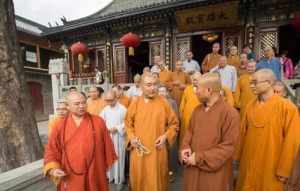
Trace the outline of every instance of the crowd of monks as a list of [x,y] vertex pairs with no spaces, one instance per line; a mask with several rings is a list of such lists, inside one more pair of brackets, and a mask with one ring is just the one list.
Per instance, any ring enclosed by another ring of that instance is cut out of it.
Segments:
[[152,68],[144,68],[143,74],[134,76],[134,85],[125,92],[118,83],[103,93],[95,86],[90,87],[87,98],[85,94],[73,88],[64,100],[59,101],[56,111],[56,115],[49,123],[49,133],[44,158],[44,174],[52,179],[59,191],[109,191],[109,183],[115,184],[118,191],[122,190],[126,181],[126,166],[129,166],[128,188],[132,191],[169,191],[169,183],[174,180],[175,175],[183,175],[182,191],[293,191],[300,190],[300,154],[298,150],[300,142],[300,121],[299,108],[286,97],[285,86],[279,79],[276,61],[270,49],[266,47],[266,55],[270,62],[270,66],[256,61],[255,57],[248,47],[239,55],[236,47],[232,46],[227,57],[220,54],[220,43],[214,43],[210,54],[206,55],[201,65],[193,59],[192,51],[187,51],[186,60],[176,62],[174,71],[169,70],[159,56],[155,56]]

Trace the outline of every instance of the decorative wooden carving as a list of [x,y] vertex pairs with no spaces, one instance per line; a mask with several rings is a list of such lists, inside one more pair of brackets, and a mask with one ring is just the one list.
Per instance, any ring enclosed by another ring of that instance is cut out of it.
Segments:
[[174,56],[175,60],[174,59],[175,63],[177,60],[183,60],[181,61],[185,60],[186,53],[189,49],[190,50],[191,43],[190,41],[190,37],[184,37],[182,38],[176,38],[175,49],[174,54],[175,54]]
[[279,31],[272,29],[268,31],[260,31],[259,36],[259,56],[262,57],[264,56],[264,51],[265,47],[269,46],[272,47],[278,47],[278,32]]

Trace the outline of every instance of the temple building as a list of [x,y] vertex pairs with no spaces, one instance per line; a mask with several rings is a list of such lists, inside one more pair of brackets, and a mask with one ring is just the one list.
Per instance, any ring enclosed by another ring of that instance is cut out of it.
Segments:
[[[230,46],[236,45],[240,51],[245,44],[249,45],[259,57],[263,55],[263,49],[267,46],[275,46],[279,51],[288,50],[294,62],[300,60],[300,34],[291,24],[300,10],[300,0],[242,0],[238,1],[226,0],[113,0],[110,4],[92,15],[72,21],[65,21],[62,26],[50,28],[42,34],[51,43],[61,43],[68,47],[77,42],[85,43],[88,47],[88,52],[84,55],[85,69],[81,71],[77,57],[72,54],[70,49],[68,58],[70,67],[70,83],[76,85],[78,78],[92,78],[95,74],[95,68],[107,72],[111,82],[125,83],[132,82],[133,74],[140,73],[145,66],[152,66],[154,55],[160,55],[168,67],[173,70],[175,61],[179,59],[184,59],[186,51],[192,50],[195,58],[200,64],[206,54],[210,52],[212,42],[221,42],[222,54],[227,54]],[[129,49],[120,42],[120,38],[130,32],[137,34],[142,42],[136,47],[133,56],[129,56]]]
[[24,67],[25,71],[25,77],[32,99],[32,107],[35,113],[37,121],[49,119],[49,114],[53,113],[52,92],[51,81],[51,77],[48,73],[48,66],[50,59],[56,58],[60,58],[64,57],[64,53],[60,49],[61,44],[50,43],[42,34],[49,28],[42,25],[17,15],[16,16],[17,36],[19,44],[21,49],[23,60]]

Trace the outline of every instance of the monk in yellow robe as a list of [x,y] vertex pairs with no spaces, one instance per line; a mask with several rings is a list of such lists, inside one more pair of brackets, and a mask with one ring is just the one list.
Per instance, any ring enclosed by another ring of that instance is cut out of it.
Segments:
[[247,73],[241,75],[238,81],[236,91],[234,95],[235,101],[235,107],[240,109],[241,119],[243,115],[245,113],[246,107],[249,103],[250,102],[256,98],[256,96],[250,86],[251,76],[255,71],[256,69],[256,62],[254,61],[250,61],[247,65]]
[[59,121],[58,124],[54,127],[45,149],[44,158],[44,175],[50,177],[57,186],[57,191],[64,191],[68,190],[73,191],[109,191],[109,188],[106,173],[117,159],[112,141],[108,130],[105,125],[105,122],[100,117],[86,113],[86,99],[80,92],[72,92],[67,97],[68,108],[69,114]]
[[200,102],[199,101],[195,93],[195,87],[197,84],[197,77],[198,79],[201,75],[201,73],[199,72],[195,72],[191,77],[192,84],[186,87],[186,88],[183,93],[181,101],[179,111],[180,115],[180,119],[181,125],[180,123],[180,128],[179,145],[181,145],[183,139],[186,131],[189,125],[190,118],[194,109],[198,106]]
[[174,72],[172,72],[171,77],[172,84],[171,93],[172,98],[176,101],[177,105],[180,105],[183,92],[186,87],[190,82],[190,78],[183,70],[183,65],[182,61],[177,61],[176,63],[176,67]]
[[91,86],[89,90],[89,99],[87,101],[87,112],[94,115],[99,115],[103,109],[106,105],[104,100],[101,97],[100,93],[97,88],[96,86]]
[[238,51],[236,46],[232,46],[231,48],[230,46],[230,52],[227,59],[228,64],[234,66],[238,72],[240,65],[240,58],[238,54]]
[[130,103],[130,99],[125,95],[124,94],[123,88],[120,85],[116,84],[115,84],[112,88],[115,93],[116,93],[116,97],[119,103],[126,107],[127,108],[129,107]]
[[49,120],[48,125],[48,138],[49,138],[53,129],[58,123],[60,120],[66,116],[68,111],[67,108],[67,103],[64,101],[59,101],[57,104],[56,113],[54,117],[53,115],[53,118]]
[[129,107],[126,117],[125,122],[127,137],[128,148],[130,149],[130,183],[129,183],[131,191],[167,191],[168,189],[169,178],[168,173],[168,149],[176,139],[179,123],[175,114],[170,105],[164,97],[157,95],[157,80],[150,74],[142,76],[142,85],[143,95],[134,100]]
[[300,137],[300,118],[296,106],[288,100],[274,94],[273,85],[276,78],[271,69],[261,69],[253,74],[250,84],[253,91],[257,96],[255,100],[250,102],[243,118],[241,128],[241,141],[238,154],[238,160],[240,161],[239,174],[236,187],[236,191],[284,191],[284,185],[287,181],[291,173],[295,158],[299,147]]
[[219,60],[221,56],[219,53],[220,49],[220,43],[214,43],[212,47],[212,53],[207,54],[204,59],[202,63],[202,67],[203,73],[207,73],[208,72],[214,67],[218,65]]

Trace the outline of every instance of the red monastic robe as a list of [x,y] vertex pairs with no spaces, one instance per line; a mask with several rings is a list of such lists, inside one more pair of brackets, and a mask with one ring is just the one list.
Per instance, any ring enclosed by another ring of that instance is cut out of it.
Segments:
[[97,116],[86,114],[78,128],[70,115],[60,121],[54,129],[53,129],[44,153],[44,174],[48,175],[49,170],[53,168],[60,168],[68,175],[59,180],[52,178],[57,185],[59,191],[65,190],[78,191],[108,191],[109,189],[106,177],[106,172],[113,164],[117,158],[110,135],[103,120]]

